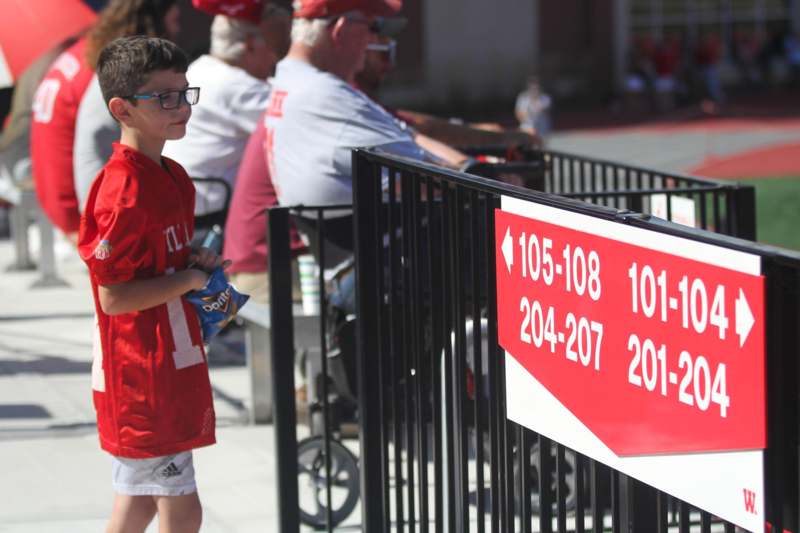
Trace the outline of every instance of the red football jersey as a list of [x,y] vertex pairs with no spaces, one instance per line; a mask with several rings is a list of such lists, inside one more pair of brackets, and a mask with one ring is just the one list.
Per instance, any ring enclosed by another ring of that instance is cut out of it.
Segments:
[[34,96],[30,143],[32,168],[37,196],[42,208],[52,223],[66,233],[76,232],[79,226],[80,212],[74,184],[73,161],[73,147],[78,106],[94,73],[85,60],[86,39],[82,38],[60,55],[54,62],[40,83]]
[[182,297],[145,310],[112,316],[104,314],[98,301],[98,287],[160,276],[186,268],[194,226],[193,220],[195,188],[183,168],[172,160],[163,158],[168,171],[138,151],[115,143],[113,155],[94,181],[88,197],[79,235],[79,252],[89,268],[97,317],[92,381],[101,447],[114,455],[135,458],[162,456],[215,443],[215,419],[211,389],[199,320],[193,307]]

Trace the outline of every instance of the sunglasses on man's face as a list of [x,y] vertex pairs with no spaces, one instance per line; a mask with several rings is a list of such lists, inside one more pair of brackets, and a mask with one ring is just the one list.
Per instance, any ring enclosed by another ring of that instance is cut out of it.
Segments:
[[372,52],[376,52],[384,54],[387,61],[388,61],[392,64],[394,64],[396,60],[396,49],[397,45],[396,40],[392,39],[387,42],[383,43],[371,43],[367,45],[367,50]]
[[189,87],[182,90],[172,90],[159,93],[132,95],[126,98],[136,100],[148,100],[157,98],[162,109],[167,110],[176,109],[185,103],[191,106],[197,104],[199,100],[200,87]]

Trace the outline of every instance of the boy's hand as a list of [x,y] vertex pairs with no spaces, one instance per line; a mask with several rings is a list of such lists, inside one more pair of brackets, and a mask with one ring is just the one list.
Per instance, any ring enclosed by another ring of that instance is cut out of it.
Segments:
[[206,283],[208,282],[209,274],[203,270],[196,268],[189,268],[186,272],[189,277],[190,275],[190,286],[189,290],[199,290],[205,287]]
[[192,268],[200,269],[206,272],[211,272],[218,267],[225,269],[232,263],[229,260],[225,261],[211,249],[204,247],[200,247],[189,256],[189,261]]

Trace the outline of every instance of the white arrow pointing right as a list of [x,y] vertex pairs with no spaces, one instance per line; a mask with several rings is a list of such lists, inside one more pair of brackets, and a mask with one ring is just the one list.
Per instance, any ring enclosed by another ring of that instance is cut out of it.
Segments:
[[742,347],[746,340],[755,322],[753,315],[742,289],[740,287],[739,291],[739,295],[735,303],[736,324],[735,329],[740,341],[740,347]]
[[513,264],[513,240],[510,231],[510,226],[507,231],[501,246],[501,249],[506,262],[509,275],[511,272],[511,268]]

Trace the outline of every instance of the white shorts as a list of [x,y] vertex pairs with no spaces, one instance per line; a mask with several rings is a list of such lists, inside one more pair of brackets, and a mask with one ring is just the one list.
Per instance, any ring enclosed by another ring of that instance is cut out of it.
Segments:
[[197,491],[193,463],[192,451],[186,451],[177,454],[153,458],[141,459],[135,459],[112,456],[112,484],[115,491],[120,494],[127,495],[179,496],[193,493]]

